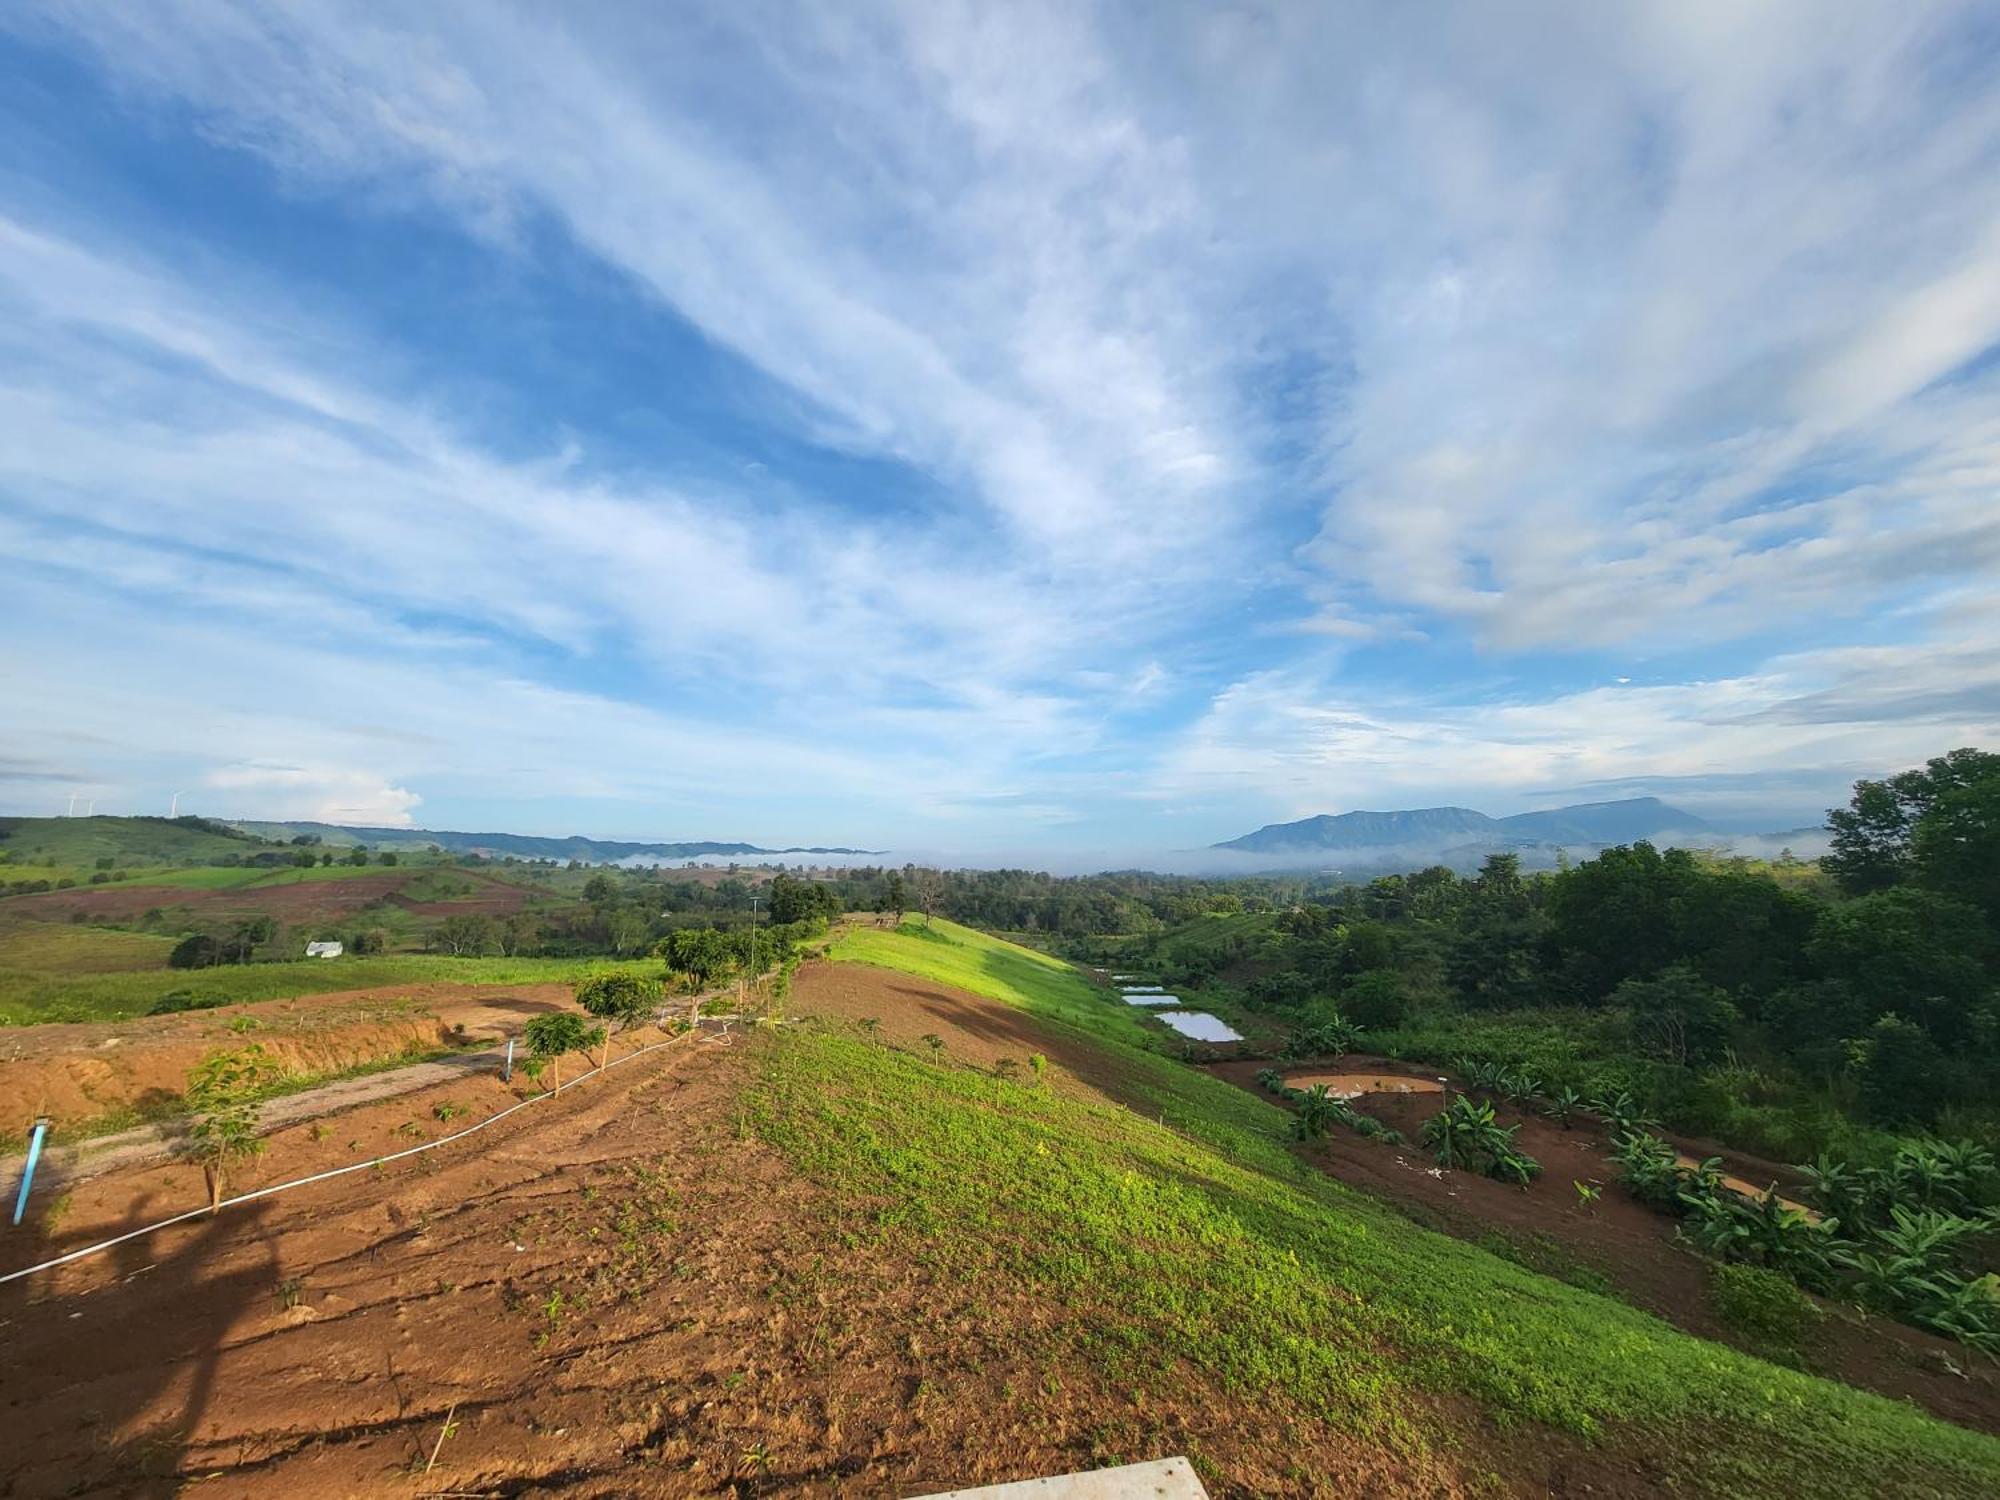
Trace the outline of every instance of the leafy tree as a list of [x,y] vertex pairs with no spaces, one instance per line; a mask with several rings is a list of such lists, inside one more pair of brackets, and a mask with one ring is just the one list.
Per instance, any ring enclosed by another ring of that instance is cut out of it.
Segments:
[[737,961],[734,947],[719,929],[703,927],[676,930],[656,946],[656,950],[672,970],[685,976],[691,989],[699,992],[726,975]]
[[382,953],[386,948],[387,938],[385,933],[378,928],[356,930],[347,940],[347,946],[350,952],[356,955],[370,955]]
[[1625,981],[1612,995],[1611,1003],[1628,1011],[1635,1042],[1642,1052],[1679,1066],[1708,1061],[1720,1055],[1728,1043],[1738,1013],[1725,994],[1686,966],[1673,966],[1651,979]]
[[630,906],[619,906],[611,909],[602,921],[607,943],[613,953],[622,955],[636,951],[645,944],[650,931],[650,925],[644,915]]
[[309,850],[302,850],[292,856],[292,864],[297,867],[307,869],[311,868],[319,863],[319,857]]
[[183,1096],[196,1117],[181,1143],[182,1154],[202,1168],[207,1185],[211,1212],[219,1210],[231,1165],[259,1154],[265,1145],[257,1132],[257,1096],[282,1075],[282,1068],[257,1044],[239,1050],[212,1054],[190,1071]]
[[248,918],[238,923],[228,943],[231,962],[249,963],[258,947],[273,942],[277,936],[277,925],[274,919],[264,914]]
[[510,957],[524,954],[534,947],[539,937],[540,925],[534,917],[525,912],[515,912],[504,919],[501,924],[499,941],[502,953]]
[[215,936],[205,933],[196,933],[182,940],[169,954],[168,963],[171,968],[190,969],[217,966],[225,961],[223,945]]
[[1888,1014],[1878,1019],[1854,1048],[1855,1071],[1863,1108],[1871,1120],[1890,1125],[1923,1124],[1935,1119],[1938,1110],[1957,1091],[1951,1086],[1956,1071],[1949,1057],[1922,1028],[1901,1017]]
[[883,884],[883,891],[878,911],[892,916],[896,925],[900,926],[906,909],[908,897],[905,879],[900,871],[890,871]]
[[433,944],[456,956],[474,956],[485,953],[495,945],[497,938],[497,925],[491,917],[481,913],[463,913],[447,917],[433,931]]
[[2000,922],[2000,756],[1987,756],[1993,767],[1981,774],[1969,766],[1964,780],[1940,790],[1914,827],[1910,855],[1919,880],[1929,887],[1979,908],[1989,920]]
[[396,866],[399,862],[397,854],[393,852],[383,852],[378,857],[378,862],[381,866],[388,867]]
[[[1828,810],[1832,849],[1820,862],[1849,893],[1864,894],[1906,882],[1916,870],[1917,830],[1941,799],[2000,778],[2000,755],[1964,747],[1928,761],[1925,766],[1880,781],[1858,780],[1848,807]],[[1954,802],[1943,817],[1946,824],[1981,821],[1978,808],[1984,805],[1989,815],[1983,824],[1988,838],[1993,834],[1991,792]],[[1943,861],[1947,871],[1957,869],[1957,860],[1947,853]],[[1933,846],[1932,859],[1945,851]]]
[[600,919],[604,912],[620,899],[620,887],[617,881],[606,874],[600,873],[591,877],[586,883],[583,890],[583,900],[600,914]]
[[365,848],[358,846],[349,851],[345,858],[345,863],[350,866],[357,867],[364,867],[368,862],[368,853]]
[[1922,1025],[1938,1041],[1952,1043],[1968,1039],[1991,990],[1986,965],[1992,946],[1990,932],[1977,910],[1944,895],[1913,886],[1874,892],[1825,911],[1805,947],[1814,970],[1850,994],[1864,1021],[1894,1011]]
[[1378,968],[1359,973],[1340,993],[1341,1012],[1363,1029],[1372,1031],[1392,1029],[1401,1024],[1408,1012],[1409,999],[1402,976],[1394,970]]
[[796,879],[783,873],[773,878],[770,889],[769,912],[773,923],[788,924],[826,919],[838,914],[840,907],[838,899],[829,887],[821,883]]
[[560,1092],[560,1059],[570,1052],[586,1052],[604,1040],[605,1028],[601,1025],[589,1025],[575,1012],[559,1011],[535,1017],[524,1027],[524,1036],[533,1057],[553,1069],[554,1091]]
[[[661,998],[662,986],[658,980],[622,973],[606,973],[592,976],[579,983],[575,991],[575,998],[585,1011],[622,1031],[652,1015]],[[605,1031],[599,1067],[608,1065],[609,1031]]]

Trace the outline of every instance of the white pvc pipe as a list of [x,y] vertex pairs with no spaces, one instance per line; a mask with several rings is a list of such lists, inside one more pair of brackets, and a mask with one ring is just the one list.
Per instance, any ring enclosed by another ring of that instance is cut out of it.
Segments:
[[[207,1215],[225,1208],[398,1160],[455,1142],[529,1106],[556,1096],[550,1091],[527,1098],[474,1125],[453,1134],[365,1162],[355,1163],[284,1183],[267,1186],[226,1199],[216,1206],[195,1209],[16,1271],[0,1275],[0,1285],[99,1253],[115,1246],[171,1226]],[[694,1030],[620,1057],[576,1080],[571,1088],[603,1072],[648,1053],[700,1035]]]

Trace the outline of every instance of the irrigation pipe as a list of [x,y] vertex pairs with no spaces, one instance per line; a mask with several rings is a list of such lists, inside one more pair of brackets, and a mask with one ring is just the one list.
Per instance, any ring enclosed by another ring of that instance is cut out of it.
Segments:
[[[282,1193],[292,1189],[384,1165],[459,1141],[529,1106],[559,1096],[560,1089],[534,1095],[458,1132],[368,1161],[351,1164],[279,1184],[274,1184],[225,1199],[213,1207],[204,1206],[0,1276],[1,1285],[76,1261],[174,1225],[218,1213],[221,1209]],[[649,1053],[700,1036],[693,1030],[616,1058],[569,1084],[573,1089],[589,1079]]]

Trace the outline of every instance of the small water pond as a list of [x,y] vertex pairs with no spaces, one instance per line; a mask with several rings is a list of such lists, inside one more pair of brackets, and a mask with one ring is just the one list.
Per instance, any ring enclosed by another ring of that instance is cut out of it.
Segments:
[[1324,1085],[1329,1093],[1344,1099],[1351,1099],[1372,1093],[1442,1093],[1442,1086],[1437,1080],[1395,1074],[1356,1072],[1307,1072],[1287,1075],[1285,1081],[1289,1086],[1302,1089],[1317,1085]]
[[1207,1013],[1187,1011],[1157,1012],[1158,1018],[1182,1035],[1198,1040],[1213,1042],[1234,1042],[1242,1040],[1242,1036],[1216,1017]]
[[1181,1003],[1180,996],[1163,993],[1126,993],[1123,998],[1128,1005],[1143,1006],[1177,1004]]

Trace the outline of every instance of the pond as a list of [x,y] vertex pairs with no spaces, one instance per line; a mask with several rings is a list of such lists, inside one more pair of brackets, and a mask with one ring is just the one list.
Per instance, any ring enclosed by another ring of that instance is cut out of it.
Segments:
[[1182,1035],[1198,1040],[1213,1042],[1234,1042],[1243,1040],[1242,1036],[1216,1017],[1207,1013],[1186,1011],[1157,1012],[1158,1018]]
[[1307,1072],[1286,1075],[1287,1086],[1304,1089],[1316,1085],[1324,1085],[1329,1093],[1344,1099],[1353,1099],[1369,1093],[1442,1093],[1442,1085],[1435,1079],[1379,1073],[1353,1072]]
[[1175,1004],[1182,1003],[1177,995],[1161,993],[1128,993],[1123,997],[1128,1005],[1145,1006]]

